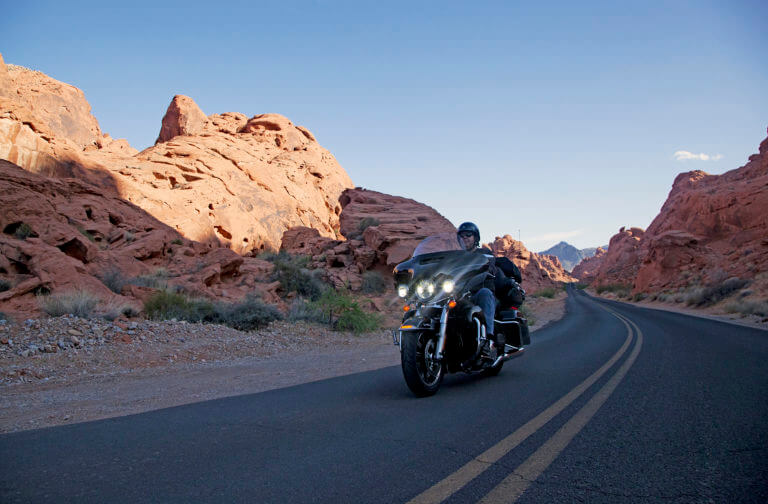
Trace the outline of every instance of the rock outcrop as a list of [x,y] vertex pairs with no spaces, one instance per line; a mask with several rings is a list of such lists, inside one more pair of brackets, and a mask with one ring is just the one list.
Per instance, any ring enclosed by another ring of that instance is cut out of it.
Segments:
[[631,284],[638,271],[642,255],[641,243],[646,232],[642,229],[635,227],[627,229],[623,227],[611,238],[608,249],[601,259],[599,267],[595,273],[594,281],[598,284]]
[[103,194],[99,187],[73,179],[62,181],[31,173],[4,160],[0,160],[0,243],[0,280],[5,288],[0,293],[0,312],[28,315],[38,314],[40,309],[36,296],[41,294],[86,291],[100,300],[98,309],[103,312],[129,307],[136,311],[141,310],[141,301],[155,290],[140,285],[148,280],[174,286],[187,292],[224,300],[236,300],[255,290],[265,299],[278,304],[274,285],[269,284],[270,263],[251,257],[242,257],[227,248],[188,240],[138,207],[115,196]]
[[509,234],[502,237],[498,237],[491,243],[484,245],[493,251],[494,255],[507,257],[515,263],[521,271],[523,280],[522,285],[528,294],[533,294],[540,290],[547,288],[557,288],[564,282],[573,282],[574,278],[564,270],[558,258],[551,255],[541,255],[528,251],[521,241],[514,240]]
[[606,251],[603,247],[597,247],[593,255],[585,258],[574,267],[571,273],[572,276],[577,279],[584,282],[591,283],[594,279],[599,269]]
[[200,241],[215,239],[238,253],[278,248],[284,231],[295,226],[313,227],[328,238],[338,238],[340,206],[338,199],[342,191],[354,185],[330,153],[321,147],[309,131],[276,114],[262,114],[251,117],[238,113],[204,115],[191,98],[176,95],[167,110],[156,145],[139,153],[123,140],[116,140],[102,133],[81,91],[37,72],[13,65],[5,65],[0,59],[0,157],[16,164],[28,171],[58,178],[75,178],[99,187],[101,191],[131,202],[190,239]]
[[378,262],[391,267],[409,258],[418,243],[428,236],[444,232],[456,232],[456,227],[431,207],[407,198],[399,197],[359,188],[354,188],[343,192],[339,200],[343,209],[340,220],[340,233],[350,239],[361,237],[368,246],[376,251]]
[[443,232],[456,232],[456,228],[446,219],[432,208],[413,200],[359,188],[344,190],[340,198],[343,209],[340,216],[341,232],[347,240],[335,240],[320,236],[317,230],[304,227],[289,229],[283,236],[281,249],[292,253],[312,256],[312,266],[325,268],[331,281],[335,286],[349,286],[354,290],[361,287],[363,273],[368,270],[378,270],[386,275],[391,274],[393,266],[409,258],[418,243],[426,237]]
[[667,199],[660,212],[644,233],[638,229],[622,230],[611,239],[609,250],[601,258],[595,273],[593,269],[574,270],[574,274],[585,280],[592,278],[596,284],[620,283],[633,286],[633,292],[651,293],[688,286],[692,283],[710,284],[719,282],[728,277],[752,278],[768,270],[768,138],[760,144],[759,153],[751,156],[746,165],[720,175],[709,175],[701,171],[686,172],[677,176]]

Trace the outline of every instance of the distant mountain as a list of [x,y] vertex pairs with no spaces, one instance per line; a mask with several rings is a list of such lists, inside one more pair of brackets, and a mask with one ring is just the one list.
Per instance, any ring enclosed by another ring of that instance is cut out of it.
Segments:
[[[563,241],[550,248],[538,253],[542,255],[554,255],[559,259],[565,270],[570,272],[575,266],[585,258],[594,256],[597,248],[591,248],[579,249]],[[603,248],[607,249],[607,245]]]

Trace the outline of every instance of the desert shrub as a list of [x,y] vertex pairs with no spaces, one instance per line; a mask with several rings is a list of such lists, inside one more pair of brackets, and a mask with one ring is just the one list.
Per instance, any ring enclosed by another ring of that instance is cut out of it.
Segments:
[[10,282],[6,280],[2,279],[0,279],[0,292],[4,292],[9,290],[12,286]]
[[161,267],[148,274],[137,276],[127,281],[126,283],[138,286],[164,290],[168,288],[168,284],[167,280],[170,276],[168,270]]
[[144,310],[148,318],[156,320],[166,320],[170,319],[185,320],[191,322],[196,322],[211,321],[214,317],[216,309],[212,302],[204,299],[189,298],[183,294],[166,290],[160,290],[149,297],[144,304]]
[[23,240],[31,236],[37,236],[29,225],[25,223],[21,223],[15,230],[13,234],[15,238]]
[[681,298],[690,306],[706,306],[714,304],[729,296],[749,284],[749,280],[733,277],[720,282],[701,287],[696,287],[685,292]]
[[305,321],[323,323],[327,322],[327,318],[319,308],[314,303],[310,302],[303,298],[299,297],[299,298],[294,299],[289,308],[287,316],[288,320],[293,321]]
[[724,307],[725,310],[730,313],[739,313],[745,315],[756,315],[764,317],[768,317],[768,299],[760,300],[745,300],[744,299],[728,302]]
[[163,290],[151,295],[144,304],[144,309],[148,318],[156,320],[163,320],[174,319],[195,322],[218,323],[243,331],[253,330],[267,325],[272,321],[282,319],[282,315],[275,307],[266,304],[254,296],[248,296],[242,301],[235,303],[214,303],[205,299],[191,298],[179,293]]
[[535,325],[536,320],[535,319],[534,315],[530,312],[526,306],[521,306],[519,309],[519,313],[523,318],[527,319],[528,325],[531,326]]
[[639,292],[632,296],[632,300],[636,302],[645,300],[649,296],[645,293]]
[[365,271],[362,276],[362,291],[367,294],[379,294],[386,292],[387,288],[390,283],[382,274],[376,271]]
[[535,297],[539,297],[554,298],[556,293],[556,292],[554,288],[546,288],[538,291],[534,294],[532,295]]
[[129,282],[117,268],[111,267],[102,274],[100,278],[102,282],[106,286],[111,290],[116,293],[120,294],[124,285],[125,285]]
[[183,245],[183,240],[179,238],[177,238],[173,240],[172,239],[171,243],[177,245]]
[[214,307],[214,312],[212,316],[208,321],[223,324],[242,331],[248,331],[257,329],[265,326],[273,321],[283,319],[282,314],[274,306],[266,304],[255,296],[250,295],[241,301],[236,303],[217,303]]
[[6,314],[2,312],[0,312],[0,320],[8,320],[8,318]]
[[340,313],[336,325],[337,329],[342,330],[351,331],[357,334],[373,331],[379,328],[383,318],[378,314],[365,312],[355,303],[348,309]]
[[613,293],[622,298],[624,297],[628,297],[631,290],[631,286],[623,284],[607,284],[603,285],[599,285],[595,288],[598,295],[606,292]]
[[272,274],[272,281],[276,280],[280,282],[282,290],[286,293],[295,292],[302,296],[316,301],[329,286],[307,268],[310,260],[309,256],[291,255],[282,251],[279,253],[264,253],[260,257],[273,263],[274,267]]
[[350,330],[357,334],[371,331],[378,328],[381,323],[381,317],[377,314],[365,312],[360,306],[358,301],[354,299],[350,293],[346,290],[337,291],[332,289],[328,289],[313,303],[314,307],[323,315],[324,321],[328,323],[331,327],[337,330]]
[[134,241],[135,239],[135,235],[129,231],[126,231],[124,234],[124,238],[126,243],[129,243]]
[[74,315],[83,318],[89,317],[99,300],[97,296],[85,290],[73,290],[56,294],[42,295],[38,297],[38,301],[42,310],[52,317],[56,317],[68,314]]
[[362,235],[365,230],[369,227],[378,225],[381,223],[376,218],[370,217],[364,217],[359,223],[357,227],[357,234]]
[[181,294],[162,290],[151,295],[144,303],[144,310],[147,317],[156,320],[162,320],[174,318],[180,318],[187,319],[183,316],[187,313],[189,302],[187,297]]
[[101,315],[102,318],[109,321],[113,321],[122,315],[129,318],[137,315],[138,314],[134,308],[131,305],[118,303],[116,302],[111,302],[106,308],[104,312]]
[[95,236],[90,232],[81,227],[77,227],[78,231],[90,241],[95,243]]

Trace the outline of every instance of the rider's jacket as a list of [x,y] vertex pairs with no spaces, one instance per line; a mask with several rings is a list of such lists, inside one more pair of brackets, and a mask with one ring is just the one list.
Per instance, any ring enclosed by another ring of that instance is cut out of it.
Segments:
[[489,273],[483,286],[489,288],[503,306],[514,304],[519,304],[520,290],[518,283],[522,281],[522,277],[519,268],[509,259],[505,257],[494,257],[491,250],[485,247],[474,250],[479,253],[492,256]]

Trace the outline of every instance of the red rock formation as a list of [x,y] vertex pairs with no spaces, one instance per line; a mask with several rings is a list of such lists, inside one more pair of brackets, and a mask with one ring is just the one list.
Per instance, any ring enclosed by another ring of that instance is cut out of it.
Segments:
[[[620,283],[632,285],[634,292],[656,292],[687,286],[693,281],[704,283],[718,282],[728,277],[752,278],[758,273],[768,271],[768,138],[760,144],[759,153],[751,156],[746,165],[720,175],[709,175],[701,171],[686,172],[677,176],[667,199],[660,212],[645,232],[627,231],[623,229],[611,239],[609,250],[601,259],[596,272],[592,276],[597,284]],[[588,280],[590,275],[580,273],[580,278]]]
[[431,207],[410,199],[394,196],[359,188],[345,190],[339,199],[343,208],[340,220],[340,232],[347,238],[361,238],[360,224],[368,225],[362,232],[362,239],[368,247],[376,251],[378,262],[391,267],[409,258],[418,243],[429,236],[443,232],[456,232],[456,227]]
[[598,247],[593,256],[585,258],[574,267],[571,273],[572,276],[577,279],[584,282],[591,283],[594,279],[599,269],[606,251],[602,247]]
[[522,285],[528,294],[532,294],[544,288],[557,288],[563,282],[571,282],[575,279],[565,271],[557,257],[549,255],[541,255],[527,250],[523,243],[513,239],[509,234],[502,237],[497,237],[493,243],[485,245],[493,251],[494,255],[507,257],[515,263],[521,271],[523,280]]
[[252,257],[243,258],[229,249],[187,240],[174,230],[137,207],[115,196],[103,194],[100,188],[74,179],[62,181],[31,173],[4,160],[0,160],[0,245],[0,278],[9,289],[0,293],[0,311],[25,316],[40,314],[36,294],[50,292],[57,294],[75,290],[86,290],[100,298],[99,310],[126,305],[141,310],[140,301],[153,290],[126,285],[119,295],[105,285],[107,274],[117,275],[124,280],[163,271],[167,282],[189,292],[225,300],[236,300],[255,290],[261,292],[265,300],[278,304],[273,285],[267,284],[272,265]]
[[[138,153],[123,140],[115,140],[101,132],[81,91],[36,72],[20,67],[3,64],[0,57],[0,158],[8,160],[29,171],[59,178],[73,177],[90,183],[135,204],[190,239],[199,240],[214,237],[239,253],[278,248],[284,231],[297,225],[317,228],[324,237],[337,238],[341,208],[338,199],[343,190],[352,186],[351,180],[329,152],[321,147],[309,131],[276,114],[262,114],[251,118],[239,113],[216,114],[206,117],[189,97],[175,96],[163,120],[157,145]],[[61,109],[70,111],[64,114],[56,113]]]
[[203,132],[207,118],[203,112],[191,98],[181,95],[176,95],[171,102],[162,121],[160,133],[156,143],[166,142],[179,135],[197,135]]
[[690,278],[698,278],[705,283],[720,281],[724,277],[752,278],[756,273],[768,270],[768,138],[761,143],[758,154],[752,155],[746,165],[720,175],[711,175],[698,171],[680,174],[676,179],[667,200],[647,231],[648,239],[644,241],[644,256],[634,284],[635,292],[651,292],[689,284]]
[[320,236],[317,230],[301,227],[290,229],[283,236],[281,249],[294,254],[308,255],[312,257],[312,266],[325,269],[330,282],[338,287],[348,286],[353,290],[359,289],[362,284],[362,275],[366,270],[377,269],[386,275],[390,274],[393,266],[409,258],[418,243],[426,237],[443,232],[456,232],[455,227],[432,208],[412,200],[368,190],[357,188],[345,190],[340,199],[343,209],[340,216],[341,233],[349,239],[342,241]]
[[640,265],[641,251],[641,241],[646,233],[640,228],[635,227],[628,229],[622,227],[617,234],[612,237],[609,243],[608,251],[600,259],[599,267],[594,274],[594,281],[598,284],[604,285],[611,284],[618,284],[631,285]]

